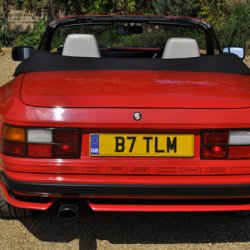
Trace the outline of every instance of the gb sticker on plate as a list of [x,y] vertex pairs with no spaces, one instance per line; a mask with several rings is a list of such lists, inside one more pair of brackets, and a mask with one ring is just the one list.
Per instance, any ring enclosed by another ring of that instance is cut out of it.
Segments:
[[97,134],[91,134],[90,137],[90,154],[93,155],[98,155],[99,153],[99,135]]

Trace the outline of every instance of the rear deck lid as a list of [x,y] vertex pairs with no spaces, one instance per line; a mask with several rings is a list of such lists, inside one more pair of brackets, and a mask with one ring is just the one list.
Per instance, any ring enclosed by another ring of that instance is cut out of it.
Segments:
[[21,93],[21,99],[26,105],[45,107],[71,107],[82,108],[86,107],[95,108],[186,108],[198,109],[203,108],[239,108],[250,107],[250,75],[204,72],[194,72],[130,70],[90,70],[88,71],[66,71],[36,72],[26,73],[22,84]]

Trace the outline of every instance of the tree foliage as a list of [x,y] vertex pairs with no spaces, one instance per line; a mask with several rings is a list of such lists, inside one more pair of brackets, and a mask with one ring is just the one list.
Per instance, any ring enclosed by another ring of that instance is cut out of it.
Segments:
[[244,47],[246,48],[250,48],[250,21],[249,23],[250,15],[250,0],[244,1],[231,1],[226,7],[226,11],[222,12],[227,14],[213,21],[214,25],[217,30],[218,35],[222,45],[227,46],[231,45]]
[[249,48],[250,46],[250,0],[188,0],[184,1],[180,0],[155,0],[153,5],[157,14],[177,15],[182,16],[186,16],[197,17],[201,19],[205,20],[211,23],[215,28],[222,46],[239,46]]
[[153,5],[154,5],[155,10],[156,14],[161,15],[165,15],[165,14],[169,15],[184,16],[197,16],[197,10],[199,6],[199,1],[191,0],[181,1],[183,0],[155,0]]
[[[88,14],[130,14],[148,14],[169,15],[188,16],[197,17],[212,23],[218,32],[221,41],[223,45],[250,46],[250,29],[249,25],[250,13],[250,0],[164,0],[154,0],[150,1],[138,0],[42,0],[38,1],[32,0],[0,0],[0,4],[3,8],[4,14],[4,18],[0,24],[0,41],[7,37],[15,37],[15,30],[13,36],[8,34],[12,32],[9,28],[7,23],[10,6],[16,9],[24,9],[40,15],[48,22],[58,17],[60,13],[67,16],[71,15]],[[34,33],[34,37],[38,36]],[[36,32],[34,28],[33,33]]]

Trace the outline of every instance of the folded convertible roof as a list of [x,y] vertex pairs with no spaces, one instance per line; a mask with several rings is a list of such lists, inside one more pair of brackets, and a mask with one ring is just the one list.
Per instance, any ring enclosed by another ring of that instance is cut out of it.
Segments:
[[45,51],[35,51],[31,57],[25,60],[16,68],[15,75],[22,73],[33,72],[60,71],[70,71],[93,70],[143,70],[176,71],[199,72],[214,72],[238,74],[250,74],[250,70],[236,55],[230,54],[211,55],[193,58],[175,59],[127,58],[97,58],[77,57],[63,56]]

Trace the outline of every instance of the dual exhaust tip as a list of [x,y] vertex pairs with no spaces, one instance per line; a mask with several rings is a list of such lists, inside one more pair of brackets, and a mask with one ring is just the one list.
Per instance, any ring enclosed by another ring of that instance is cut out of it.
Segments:
[[77,222],[79,213],[79,206],[74,204],[65,204],[61,206],[58,213],[58,219],[60,222],[67,223],[73,223]]

